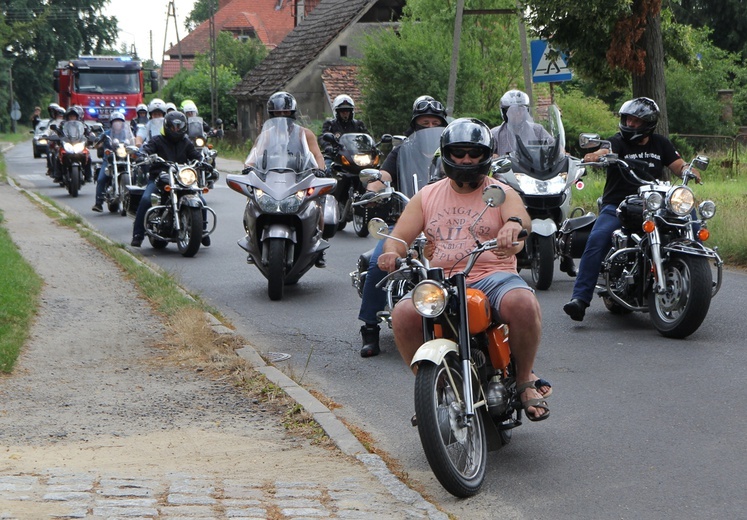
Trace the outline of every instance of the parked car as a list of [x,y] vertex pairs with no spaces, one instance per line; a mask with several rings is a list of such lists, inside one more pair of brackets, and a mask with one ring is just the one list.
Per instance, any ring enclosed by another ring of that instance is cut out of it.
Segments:
[[45,134],[49,124],[50,119],[41,119],[34,130],[28,131],[33,134],[32,142],[33,156],[35,158],[39,158],[43,155],[47,155],[48,147],[47,140]]

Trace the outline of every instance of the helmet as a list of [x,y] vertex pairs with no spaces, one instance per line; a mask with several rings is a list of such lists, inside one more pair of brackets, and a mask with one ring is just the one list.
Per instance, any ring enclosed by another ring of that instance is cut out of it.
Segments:
[[110,117],[110,121],[112,122],[116,120],[118,120],[125,121],[125,117],[124,113],[118,110],[117,110],[113,112],[112,112]]
[[283,111],[290,111],[291,113],[289,117],[294,118],[297,107],[295,98],[287,92],[280,91],[282,92],[277,92],[271,95],[267,103],[267,109],[270,118],[277,117],[274,112]]
[[191,100],[187,99],[182,102],[180,107],[180,111],[186,114],[188,112],[195,112],[195,116],[196,115],[198,114],[198,110],[196,104]]
[[182,139],[187,133],[187,118],[183,113],[175,110],[166,114],[161,132],[168,140],[175,143]]
[[[619,129],[624,140],[631,143],[638,143],[643,139],[652,134],[657,125],[660,112],[658,106],[652,99],[644,97],[640,97],[628,101],[623,104],[619,111],[620,118]],[[626,125],[626,116],[632,116],[642,120],[643,124],[636,128]]]
[[431,115],[440,118],[445,126],[446,124],[446,111],[443,105],[430,96],[425,95],[419,97],[414,101],[412,109],[411,127],[415,128],[415,121],[419,116],[426,115]]
[[353,100],[350,96],[346,95],[339,95],[334,99],[333,106],[333,111],[336,118],[340,119],[338,111],[342,109],[347,109],[351,111],[351,119],[353,118],[355,105]]
[[168,113],[176,110],[176,106],[174,103],[170,102],[168,103],[166,103],[166,112]]
[[525,92],[513,89],[506,92],[500,99],[500,109],[504,121],[508,122],[507,114],[508,108],[512,106],[523,106],[528,108],[530,104],[529,96]]
[[145,111],[147,112],[148,110],[148,106],[143,103],[139,104],[138,104],[136,108],[136,112]]
[[[442,133],[440,141],[441,158],[444,172],[446,176],[456,181],[460,187],[463,183],[475,183],[479,182],[483,176],[488,174],[491,165],[494,140],[489,127],[481,121],[473,118],[460,118],[451,122]],[[454,163],[451,154],[452,147],[461,148],[476,148],[482,152],[479,161],[473,164],[465,165]]]
[[75,106],[71,106],[65,111],[64,115],[66,120],[69,120],[69,116],[74,115],[75,115],[77,120],[82,120],[81,112],[83,111],[78,109],[80,108]]
[[49,104],[47,109],[51,119],[56,119],[57,116],[61,115],[65,116],[65,110],[61,106],[56,103],[52,103],[50,104]]
[[148,108],[148,112],[150,116],[155,111],[161,111],[165,116],[167,111],[165,102],[159,98],[155,98],[149,103]]

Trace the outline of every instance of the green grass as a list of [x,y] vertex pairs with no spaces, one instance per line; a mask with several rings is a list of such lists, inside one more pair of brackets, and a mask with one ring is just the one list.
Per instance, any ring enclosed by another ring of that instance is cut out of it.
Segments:
[[0,210],[0,372],[11,373],[20,352],[28,337],[32,322],[36,313],[39,296],[43,282],[30,265],[24,260],[6,229],[2,227],[3,215]]

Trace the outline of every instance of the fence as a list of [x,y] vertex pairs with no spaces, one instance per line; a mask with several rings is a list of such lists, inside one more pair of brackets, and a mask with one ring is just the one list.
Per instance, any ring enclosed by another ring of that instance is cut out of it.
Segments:
[[744,171],[747,171],[747,128],[743,128],[741,133],[734,136],[686,134],[678,134],[670,136],[685,160],[697,153],[701,153],[719,161],[719,166],[729,171],[732,176],[737,176]]

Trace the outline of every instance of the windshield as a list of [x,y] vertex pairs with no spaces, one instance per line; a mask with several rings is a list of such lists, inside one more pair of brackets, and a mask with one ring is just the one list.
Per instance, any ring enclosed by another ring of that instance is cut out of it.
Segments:
[[96,71],[78,71],[75,76],[75,91],[82,93],[113,94],[134,94],[140,92],[139,71],[111,70],[98,70]]
[[200,117],[189,117],[188,120],[188,136],[191,138],[204,137],[203,119]]
[[349,134],[344,134],[339,137],[339,144],[348,152],[353,154],[358,153],[368,154],[376,151],[375,142],[373,138],[370,135],[361,133],[347,133]]
[[274,117],[265,122],[254,146],[251,150],[245,162],[246,166],[252,166],[260,170],[283,170],[290,169],[298,172],[317,167],[316,161],[309,150],[303,128],[290,118]]
[[410,198],[430,180],[430,172],[434,155],[440,146],[440,138],[444,128],[440,127],[419,129],[406,138],[400,146],[397,158],[397,189]]
[[76,142],[85,140],[85,136],[86,126],[83,122],[79,121],[68,121],[63,124],[62,129],[65,139],[72,142]]
[[517,161],[527,173],[537,173],[541,175],[553,171],[555,166],[564,161],[565,157],[565,136],[559,109],[554,104],[538,109],[536,122],[529,114],[525,107],[515,106],[508,107],[507,116],[508,120],[507,127],[508,131],[514,136],[514,146],[511,156],[512,160]]

